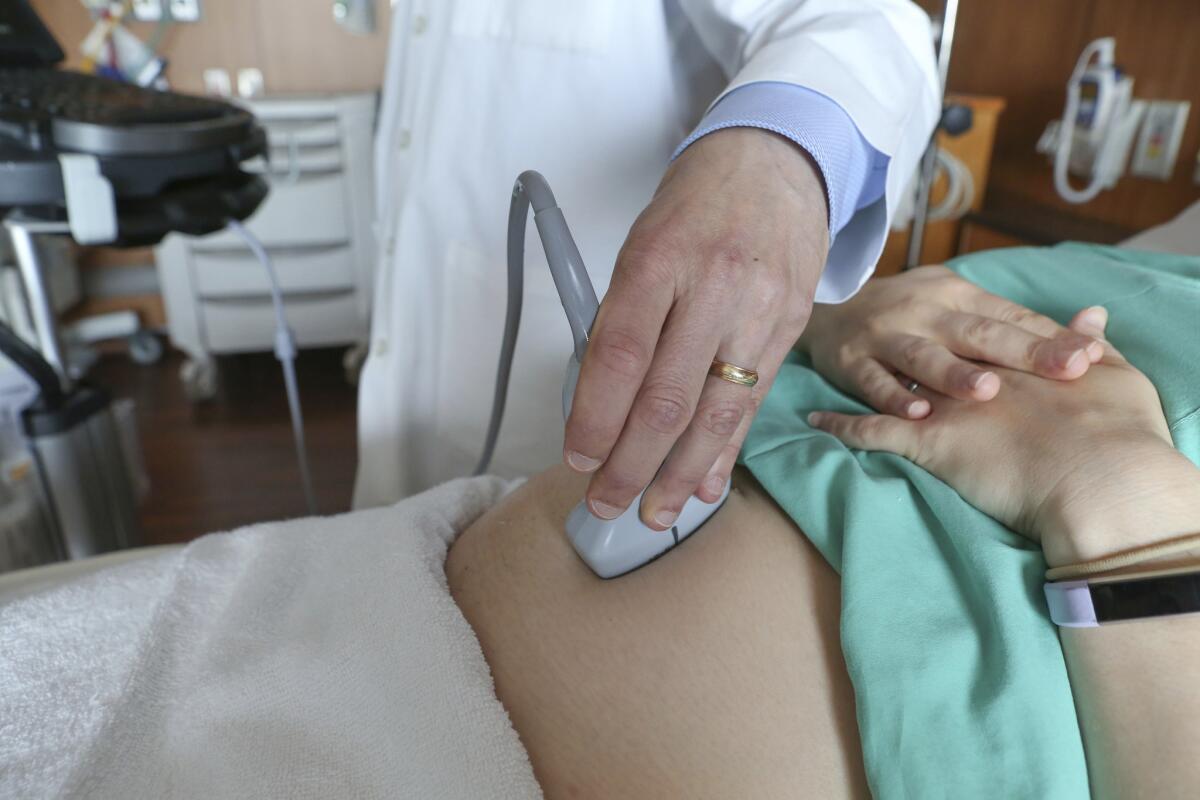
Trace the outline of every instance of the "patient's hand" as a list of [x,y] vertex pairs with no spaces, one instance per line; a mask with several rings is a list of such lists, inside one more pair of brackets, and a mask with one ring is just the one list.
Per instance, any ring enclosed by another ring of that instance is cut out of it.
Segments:
[[1088,336],[1064,328],[1052,320],[977,287],[942,266],[930,266],[869,282],[854,298],[843,304],[817,306],[799,343],[821,373],[843,390],[859,397],[879,411],[918,420],[930,412],[928,402],[909,393],[895,373],[905,375],[941,393],[964,400],[990,400],[1000,391],[1000,375],[975,361],[1064,381],[1081,377],[1102,354],[1102,347]]
[[[965,499],[1010,527],[1040,541],[1051,566],[1099,557],[1175,534],[1192,532],[1200,505],[1200,472],[1174,449],[1157,393],[1148,379],[1105,342],[1103,359],[1071,385],[1009,370],[999,370],[1005,386],[986,404],[964,401],[924,388],[918,391],[930,400],[932,410],[924,420],[905,420],[885,415],[854,416],[827,412],[813,413],[810,423],[858,449],[891,451],[911,459],[953,486]],[[1081,311],[1069,327],[1088,336],[1102,337],[1108,314],[1098,307]]]

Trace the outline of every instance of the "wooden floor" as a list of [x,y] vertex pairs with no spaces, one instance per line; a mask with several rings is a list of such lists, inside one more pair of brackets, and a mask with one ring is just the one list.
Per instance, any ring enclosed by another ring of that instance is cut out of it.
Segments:
[[[138,366],[121,355],[104,356],[92,371],[89,379],[110,389],[116,397],[133,397],[151,490],[141,514],[146,544],[185,542],[207,532],[226,530],[250,523],[305,515],[280,364],[269,354],[250,354],[219,358],[221,386],[216,400],[194,406],[185,398],[178,376],[183,357],[173,352],[154,366]],[[341,349],[304,351],[296,363],[319,513],[328,514],[349,510],[356,459],[355,430],[356,390],[344,380]]]

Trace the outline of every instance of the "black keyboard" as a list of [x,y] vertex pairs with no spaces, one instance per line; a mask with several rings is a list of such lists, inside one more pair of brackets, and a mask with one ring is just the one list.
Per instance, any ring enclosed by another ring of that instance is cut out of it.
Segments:
[[59,150],[87,152],[98,155],[166,155],[235,144],[248,138],[254,127],[253,117],[244,110],[224,102],[178,93],[157,91],[93,75],[36,67],[0,67],[0,141],[5,139],[36,151]]
[[56,69],[65,55],[26,0],[0,0],[0,219],[13,209],[38,219],[62,221],[68,217],[62,163],[64,153],[90,155],[113,190],[118,231],[116,245],[149,245],[173,230],[197,236],[222,229],[229,219],[246,219],[266,196],[267,186],[261,178],[241,171],[240,164],[267,151],[266,135],[247,110],[208,98],[151,90],[105,78]]

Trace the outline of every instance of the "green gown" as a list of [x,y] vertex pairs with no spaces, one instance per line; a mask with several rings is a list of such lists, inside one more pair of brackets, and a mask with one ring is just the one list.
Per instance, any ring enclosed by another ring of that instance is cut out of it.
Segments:
[[[751,430],[741,457],[746,465],[842,577],[841,641],[855,692],[866,770],[876,798],[1087,798],[1086,764],[1064,661],[1055,627],[1049,621],[1042,590],[1045,565],[1038,547],[967,504],[949,486],[905,459],[890,454],[851,451],[830,435],[808,428],[804,419],[810,410],[867,411],[866,407],[838,391],[793,355],[784,365]],[[973,283],[1065,323],[1079,308],[1099,304],[1110,310],[1107,336],[1158,388],[1177,448],[1200,464],[1200,259],[1069,243],[1051,248],[1004,249],[966,256],[948,265]]]

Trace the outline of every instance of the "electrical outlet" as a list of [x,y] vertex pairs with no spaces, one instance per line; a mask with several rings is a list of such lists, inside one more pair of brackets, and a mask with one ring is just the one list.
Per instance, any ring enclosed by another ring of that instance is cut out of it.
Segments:
[[168,8],[171,19],[177,22],[198,22],[201,17],[201,0],[163,0],[168,4]]
[[1131,174],[1167,181],[1172,177],[1190,110],[1190,101],[1153,101],[1148,104],[1131,167]]
[[253,99],[262,96],[264,89],[264,77],[262,71],[256,68],[245,68],[239,70],[237,74],[237,83],[238,95],[244,99]]
[[232,87],[230,75],[226,70],[219,68],[212,68],[203,70],[203,81],[207,95],[223,98],[228,98],[232,96]]
[[160,21],[163,17],[164,12],[163,5],[164,0],[133,0],[132,7],[133,16],[135,20],[153,22]]

